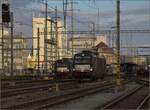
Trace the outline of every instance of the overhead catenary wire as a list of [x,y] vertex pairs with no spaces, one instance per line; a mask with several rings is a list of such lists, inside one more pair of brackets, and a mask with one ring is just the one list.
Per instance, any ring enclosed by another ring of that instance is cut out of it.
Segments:
[[[30,8],[32,9],[19,7],[14,7],[14,9],[18,9],[21,10],[19,9],[32,13],[32,11],[35,12],[43,13],[44,11],[37,10]],[[74,17],[73,19],[79,23],[89,26],[90,25],[86,23],[90,21],[82,21]],[[20,21],[18,21],[16,22],[20,22],[21,25],[28,25],[29,27],[29,25]],[[67,17],[70,17],[72,19],[71,15],[67,14]],[[52,10],[50,10],[50,12],[55,12]],[[62,11],[58,9],[58,11],[62,12]],[[41,1],[40,3],[42,3]],[[38,3],[39,3],[39,2],[38,1]],[[48,7],[49,9],[49,6]],[[52,9],[53,9],[53,8],[52,7]]]

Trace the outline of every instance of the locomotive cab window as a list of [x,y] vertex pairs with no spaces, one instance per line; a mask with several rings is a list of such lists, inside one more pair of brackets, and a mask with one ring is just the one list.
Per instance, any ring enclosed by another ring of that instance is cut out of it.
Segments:
[[79,56],[75,56],[75,63],[78,64],[86,64],[91,63],[91,57],[90,56],[86,56],[78,55]]

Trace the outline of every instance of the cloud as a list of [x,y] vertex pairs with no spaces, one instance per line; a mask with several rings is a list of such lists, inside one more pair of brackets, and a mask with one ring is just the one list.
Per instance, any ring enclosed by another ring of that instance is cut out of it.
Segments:
[[[141,26],[147,28],[149,23],[148,24],[148,20],[150,20],[149,15],[150,17],[150,14],[149,7],[142,7],[140,8],[132,8],[124,10],[121,10],[121,20],[122,26],[129,27],[137,27],[137,24],[140,23],[140,25],[143,25]],[[110,10],[108,11],[100,11],[100,19],[99,17],[100,24],[99,22],[100,27],[106,27],[110,28],[112,26],[116,25],[116,15],[115,11]],[[90,21],[96,21],[96,24],[98,20],[97,19],[97,13],[93,13],[89,12],[85,11],[87,12],[82,12],[78,13],[78,18],[79,20]]]
[[[22,24],[23,25],[15,24],[18,25],[14,28],[16,28],[16,33],[20,33],[21,30],[23,32],[28,36],[32,35],[32,27],[30,26],[32,22],[32,12],[34,12],[35,16],[40,14],[39,13],[39,12],[43,12],[45,11],[45,7],[44,4],[33,2],[35,0],[10,0],[14,13],[15,19],[15,21],[21,22]],[[150,18],[148,17],[145,19],[141,18],[145,15],[147,16],[149,13],[149,7],[134,8],[134,7],[132,8],[123,10],[122,8],[121,13],[121,19],[124,26],[128,27],[133,26],[131,27],[136,27],[138,23],[144,27],[148,27],[146,23],[149,21],[145,20]],[[85,30],[87,30],[91,29],[91,25],[87,23],[93,21],[95,21],[97,24],[97,12],[89,11],[83,11],[79,12],[75,12],[75,20],[74,20],[76,28],[79,30],[81,30],[81,28]],[[100,23],[100,27],[110,27],[115,25],[116,17],[115,19],[116,15],[115,10],[108,10],[106,11],[100,10],[100,17],[99,19]],[[68,10],[68,15],[67,19],[68,23],[68,28],[71,24],[70,25],[71,15],[71,14]],[[62,13],[63,15],[62,9],[58,9],[58,14],[63,21],[63,18]],[[54,14],[51,14],[51,16],[54,16]],[[51,8],[49,11],[52,12]],[[45,13],[41,14],[44,15],[44,14]],[[136,19],[137,18],[139,19]]]

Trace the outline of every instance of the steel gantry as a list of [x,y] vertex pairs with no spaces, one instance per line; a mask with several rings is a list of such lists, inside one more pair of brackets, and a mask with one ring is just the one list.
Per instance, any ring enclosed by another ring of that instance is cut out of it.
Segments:
[[[64,34],[73,34],[71,33],[76,34],[103,34],[116,33],[116,30],[97,30],[93,31],[59,31],[59,33]],[[149,33],[150,35],[150,29],[148,30],[149,29],[145,30],[120,30],[120,33]]]

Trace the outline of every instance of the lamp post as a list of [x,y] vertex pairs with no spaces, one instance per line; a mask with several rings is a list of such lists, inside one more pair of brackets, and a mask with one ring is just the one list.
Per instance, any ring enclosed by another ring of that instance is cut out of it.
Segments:
[[47,4],[47,0],[45,0],[45,22],[44,35],[44,70],[46,75],[47,73],[47,45],[46,41],[47,37],[47,13],[48,9]]
[[14,71],[13,68],[14,59],[13,50],[13,27],[14,29],[13,22],[13,13],[11,11],[11,75],[12,77],[14,73],[12,72]]
[[2,59],[2,73],[4,73],[3,69],[4,71],[4,38],[3,40],[4,36],[4,26],[3,21],[1,25],[2,25],[2,31],[1,29],[2,33],[1,31],[1,37],[2,37],[1,41],[2,45],[1,43],[2,48],[1,53],[2,51],[1,61]]
[[121,87],[119,86],[121,86],[121,82],[120,71],[120,0],[117,0],[117,13],[116,22],[117,30],[116,28],[117,34],[117,40],[116,44],[117,50],[117,56],[116,54],[117,58],[117,67],[116,78],[116,82],[117,86]]
[[92,26],[93,30],[92,29],[93,33],[93,46],[95,46],[95,39],[96,41],[95,34],[95,24],[96,23],[92,22]]

